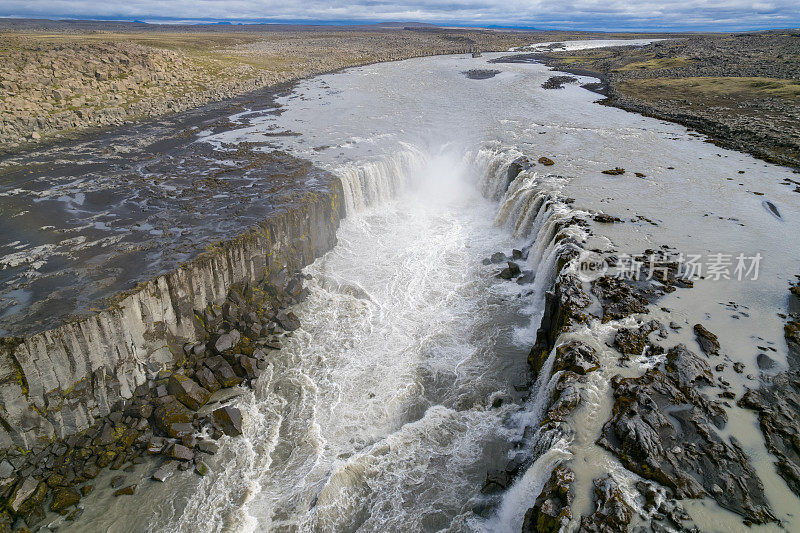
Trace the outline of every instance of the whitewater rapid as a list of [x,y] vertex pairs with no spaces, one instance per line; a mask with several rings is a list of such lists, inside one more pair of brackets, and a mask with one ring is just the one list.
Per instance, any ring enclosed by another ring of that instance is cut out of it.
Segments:
[[[665,242],[683,251],[761,252],[768,258],[761,279],[749,285],[698,282],[693,292],[670,295],[652,317],[689,324],[706,321],[727,339],[726,356],[752,366],[757,343],[780,346],[785,282],[800,266],[795,255],[785,253],[785,242],[800,229],[789,195],[775,180],[781,169],[711,145],[680,127],[595,104],[596,96],[575,84],[554,92],[540,89],[551,72],[536,64],[492,64],[502,72],[487,80],[468,80],[462,72],[498,55],[480,59],[451,56],[369,66],[304,81],[281,101],[281,113],[239,113],[239,130],[200,139],[220,149],[237,142],[264,142],[310,160],[342,180],[347,214],[337,234],[338,246],[304,270],[310,297],[294,310],[302,322],[252,390],[233,400],[245,415],[244,437],[223,440],[220,452],[208,461],[213,473],[204,478],[181,472],[166,484],[148,483],[130,503],[116,500],[94,509],[89,499],[81,525],[111,531],[519,531],[523,517],[557,462],[570,461],[577,474],[576,516],[591,509],[591,480],[598,474],[613,472],[624,489],[638,480],[594,442],[611,409],[609,381],[620,369],[608,344],[619,324],[592,324],[573,334],[598,350],[602,365],[581,393],[585,401],[568,434],[553,439],[524,429],[538,425],[553,385],[548,365],[531,384],[526,361],[541,317],[544,294],[552,285],[559,248],[569,246],[637,253]],[[789,521],[797,502],[775,474],[752,416],[734,407],[729,428],[755,462],[777,514]],[[481,490],[487,471],[502,467],[521,450],[536,460],[490,508]],[[492,253],[526,249],[519,266],[535,275],[526,286],[497,278],[501,265],[483,264]],[[734,530],[742,521],[705,500],[687,504],[699,525]],[[507,182],[508,165],[523,154],[534,161],[543,154],[557,161],[554,167],[538,165]],[[596,211],[626,218],[626,223],[585,230]],[[734,298],[748,305],[750,315],[733,318],[718,306]],[[780,207],[785,217],[778,221],[760,205],[765,197]],[[620,166],[630,170],[625,177],[608,177],[599,171]],[[740,393],[747,381],[746,374],[727,376]],[[669,341],[694,342],[686,327]],[[300,133],[281,138],[275,131]]]
[[[198,523],[196,516],[230,520],[238,530],[281,530],[376,531],[456,527],[472,517],[470,502],[493,456],[503,456],[511,434],[502,424],[510,408],[492,408],[493,400],[512,397],[512,384],[524,384],[524,347],[509,345],[519,304],[479,261],[500,247],[511,247],[513,240],[492,225],[494,206],[459,183],[450,158],[423,160],[420,156],[413,176],[404,176],[417,184],[394,198],[377,200],[347,218],[338,232],[338,246],[304,271],[309,275],[310,298],[296,311],[304,327],[292,337],[246,407],[248,426],[243,442],[233,442],[224,470],[248,472],[235,478],[221,477],[209,482],[208,493],[251,492],[237,509],[220,508],[213,499],[197,499],[175,524],[182,531],[202,531],[205,522]],[[362,168],[360,191],[386,191],[383,185],[402,165],[385,164]],[[273,442],[253,450],[247,442]]]

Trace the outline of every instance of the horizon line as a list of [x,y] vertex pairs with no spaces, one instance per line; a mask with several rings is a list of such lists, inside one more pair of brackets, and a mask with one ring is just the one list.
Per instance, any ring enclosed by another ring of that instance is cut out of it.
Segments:
[[195,18],[189,19],[166,17],[118,18],[99,17],[94,18],[62,16],[0,14],[1,20],[17,20],[46,21],[56,23],[78,23],[82,22],[134,24],[160,26],[255,26],[275,25],[326,26],[374,26],[384,24],[406,24],[424,29],[425,27],[446,29],[451,28],[530,31],[535,32],[558,31],[567,31],[601,33],[738,33],[792,30],[800,29],[800,27],[755,27],[735,29],[725,23],[718,26],[706,25],[700,27],[660,26],[622,27],[598,29],[590,26],[584,28],[579,21],[571,25],[548,26],[553,23],[543,22],[541,26],[505,24],[501,23],[485,24],[451,21],[424,22],[416,20],[369,19],[310,19],[306,18],[292,19],[241,19]]

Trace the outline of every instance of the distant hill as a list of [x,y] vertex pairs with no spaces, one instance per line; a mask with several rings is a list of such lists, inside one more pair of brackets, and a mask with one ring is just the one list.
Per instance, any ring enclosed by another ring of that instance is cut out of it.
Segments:
[[384,22],[363,24],[357,21],[330,21],[286,22],[280,23],[259,21],[243,24],[238,21],[196,21],[185,23],[163,20],[156,24],[140,20],[129,21],[111,20],[102,20],[14,18],[0,18],[0,30],[9,30],[94,31],[98,30],[113,31],[151,31],[156,32],[177,31],[218,31],[311,31],[324,28],[330,31],[359,29],[368,31],[414,29],[442,29],[439,25],[417,22]]
[[369,26],[380,28],[391,29],[418,28],[439,28],[440,26],[434,24],[418,22],[383,22],[379,23],[371,24]]

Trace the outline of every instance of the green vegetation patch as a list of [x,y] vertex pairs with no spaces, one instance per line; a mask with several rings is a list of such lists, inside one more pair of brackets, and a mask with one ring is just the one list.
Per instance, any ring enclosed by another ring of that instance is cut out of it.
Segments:
[[617,71],[650,70],[657,70],[671,68],[678,68],[686,66],[692,63],[692,60],[684,57],[673,57],[669,58],[655,58],[647,60],[634,62],[628,64],[618,69],[614,69]]
[[800,98],[800,81],[795,80],[759,77],[690,77],[688,78],[662,78],[626,80],[620,83],[620,91],[627,94],[636,94],[641,96],[645,93],[650,93],[651,97],[666,98],[673,96],[687,99],[691,96],[703,97],[736,98],[748,97],[753,98],[775,97],[789,99],[795,99]]

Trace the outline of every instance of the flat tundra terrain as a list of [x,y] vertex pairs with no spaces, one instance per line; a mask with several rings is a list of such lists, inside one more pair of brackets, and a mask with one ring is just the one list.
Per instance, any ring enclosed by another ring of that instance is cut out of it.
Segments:
[[500,51],[534,42],[593,36],[589,34],[557,32],[520,32],[448,29],[355,29],[249,26],[244,30],[217,30],[213,27],[148,27],[144,25],[40,23],[25,25],[8,21],[0,23],[0,153],[19,150],[45,141],[96,128],[103,128],[187,109],[257,89],[347,67],[427,55],[481,51]]
[[633,111],[684,124],[707,135],[720,144],[778,164],[800,168],[800,30],[776,30],[767,32],[707,35],[657,42],[640,48],[624,47],[568,52],[548,52],[538,57],[556,69],[595,74],[606,79],[609,104]]

